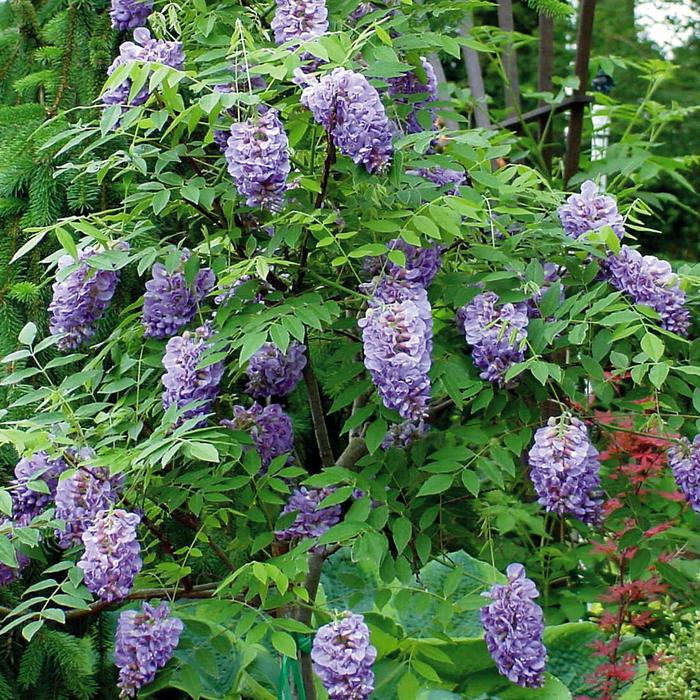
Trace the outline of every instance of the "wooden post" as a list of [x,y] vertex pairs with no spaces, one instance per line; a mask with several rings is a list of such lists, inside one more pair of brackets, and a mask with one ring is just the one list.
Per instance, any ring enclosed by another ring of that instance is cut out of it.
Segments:
[[511,34],[506,44],[503,54],[503,60],[506,82],[504,86],[504,92],[506,107],[510,109],[519,111],[520,105],[520,91],[516,52],[513,43],[512,33],[514,32],[514,24],[511,0],[498,0],[498,19],[500,30]]
[[[575,96],[585,96],[588,84],[589,70],[589,61],[591,49],[595,8],[595,0],[581,0],[577,37],[577,46],[575,64],[575,72],[579,80],[579,85],[576,91]],[[584,102],[571,108],[567,138],[567,147],[564,174],[564,185],[578,172],[580,156],[584,113]]]
[[[446,78],[443,66],[437,53],[431,53],[428,57],[429,62],[433,68],[438,84],[439,90],[446,82]],[[451,119],[445,119],[445,126],[451,130],[456,130],[460,127],[457,122]]]
[[[489,128],[491,125],[487,107],[485,90],[478,52],[471,48],[464,46],[462,48],[462,56],[467,74],[470,91],[475,104],[474,109],[475,124],[479,128]],[[473,18],[471,12],[467,12],[464,20],[460,28],[460,33],[464,36],[469,36],[473,28]]]
[[[554,35],[554,22],[552,18],[540,13],[539,20],[539,55],[538,78],[538,92],[552,91],[553,87]],[[551,143],[553,110],[539,118],[539,134],[542,145],[542,155],[547,170],[546,175],[551,175],[552,157],[552,148]],[[540,101],[538,106],[545,107],[544,101]]]

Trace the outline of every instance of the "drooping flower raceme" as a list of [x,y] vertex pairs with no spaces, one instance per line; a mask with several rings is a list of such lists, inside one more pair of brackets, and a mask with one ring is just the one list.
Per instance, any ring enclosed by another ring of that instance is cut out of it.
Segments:
[[669,463],[676,482],[680,490],[695,511],[700,513],[700,435],[697,435],[691,444],[686,438],[682,438],[681,444],[673,445],[668,452]]
[[285,515],[289,513],[297,513],[294,522],[283,530],[274,532],[276,537],[279,541],[288,541],[307,538],[315,539],[321,536],[331,527],[339,522],[342,514],[341,507],[337,505],[324,508],[319,508],[320,503],[334,491],[330,488],[318,489],[309,489],[301,487],[292,492],[287,503],[283,509],[281,515]]
[[279,404],[271,404],[264,407],[255,402],[248,410],[242,406],[233,406],[233,419],[222,420],[221,424],[231,429],[249,433],[261,460],[263,472],[267,470],[268,466],[275,457],[292,452],[294,445],[293,426],[290,418]]
[[143,323],[146,337],[161,338],[170,337],[195,317],[198,305],[213,288],[216,282],[215,274],[210,268],[206,267],[199,270],[193,282],[188,285],[183,267],[184,263],[190,258],[191,252],[186,249],[182,251],[182,264],[170,274],[162,263],[156,263],[152,269],[152,279],[147,282],[144,296]]
[[[39,451],[28,457],[20,459],[14,470],[15,478],[12,482],[14,487],[11,492],[12,502],[12,515],[15,522],[21,526],[26,526],[52,502],[55,496],[59,476],[68,466],[62,458],[51,459],[46,451]],[[37,481],[43,482],[48,489],[48,493],[34,490],[30,484]]]
[[[388,79],[389,86],[388,93],[397,104],[410,105],[410,109],[406,117],[406,132],[411,133],[416,133],[426,130],[420,123],[418,118],[421,111],[426,105],[436,100],[438,96],[438,82],[433,67],[425,58],[421,56],[421,65],[425,75],[425,81],[421,79],[415,69],[400,76]],[[431,109],[431,122],[434,121],[435,115]]]
[[515,563],[509,565],[506,572],[508,580],[507,584],[495,584],[489,592],[481,594],[493,601],[481,609],[481,620],[484,630],[487,647],[500,673],[519,686],[537,688],[544,684],[544,674],[547,658],[547,652],[542,640],[544,629],[543,611],[535,601],[539,594],[533,581],[526,577],[525,568],[520,564]]
[[130,593],[135,578],[142,566],[140,554],[140,546],[137,539],[140,515],[120,509],[115,510],[103,510],[97,513],[93,522],[83,534],[82,539],[85,550],[77,566],[84,571],[84,580],[86,587],[103,601],[109,602],[123,599]]
[[246,121],[232,124],[224,153],[228,166],[228,170],[240,194],[246,198],[246,203],[250,206],[259,206],[275,211],[282,206],[290,168],[288,149],[288,138],[276,110],[268,108],[265,112]]
[[[94,521],[97,513],[110,507],[117,499],[122,475],[111,478],[105,469],[91,466],[77,468],[72,475],[59,481],[56,490],[55,500],[56,506],[55,517],[66,522],[63,530],[56,530],[59,546],[66,548],[82,543],[82,535]],[[89,454],[83,453],[82,458],[89,458]]]
[[623,245],[618,255],[610,255],[603,265],[603,273],[612,286],[630,296],[634,303],[647,305],[659,313],[661,327],[681,335],[687,335],[690,322],[690,315],[686,305],[686,296],[680,285],[678,277],[673,271],[669,263],[650,255],[644,256],[633,248]]
[[363,75],[341,68],[335,68],[332,73],[324,75],[318,80],[312,77],[299,77],[307,82],[301,97],[302,104],[311,110],[315,120],[324,126],[338,149],[358,164],[363,164],[370,173],[381,171],[388,165],[393,151],[391,127],[377,91]]
[[276,43],[281,44],[293,41],[296,45],[313,38],[321,36],[328,31],[328,13],[325,0],[276,0],[276,12],[271,24]]
[[400,279],[388,277],[375,284],[375,292],[364,317],[358,324],[362,330],[363,347],[365,364],[385,406],[397,410],[403,419],[420,421],[426,416],[430,398],[430,380],[428,375],[431,365],[432,337],[432,311],[424,287],[411,279]]
[[[441,265],[442,247],[437,245],[433,246],[419,247],[414,246],[401,239],[393,239],[387,246],[392,250],[397,250],[403,252],[405,256],[405,271],[416,271],[416,275],[411,275],[410,279],[427,289],[431,284]],[[392,277],[397,277],[402,274],[403,268],[389,261],[387,269],[387,274]]]
[[431,182],[439,187],[447,188],[447,194],[459,195],[459,187],[467,183],[468,177],[466,172],[451,169],[438,166],[428,168],[408,169],[407,174],[421,177]]
[[219,386],[225,368],[220,361],[203,367],[199,367],[211,345],[208,341],[212,333],[209,326],[205,325],[192,332],[187,331],[181,335],[173,337],[168,341],[162,363],[166,371],[161,378],[165,388],[162,397],[163,405],[166,410],[173,404],[181,410],[197,401],[181,414],[180,421],[208,413],[218,394]]
[[507,371],[514,364],[523,361],[525,354],[528,321],[527,308],[525,304],[499,304],[499,296],[490,290],[477,296],[457,312],[457,326],[464,333],[466,341],[472,346],[472,358],[476,367],[481,370],[479,377],[503,386]]
[[423,421],[416,421],[408,420],[390,427],[381,444],[381,448],[386,449],[393,447],[400,449],[407,449],[412,443],[421,438],[428,432],[429,428],[428,424]]
[[248,382],[246,390],[250,395],[256,398],[264,398],[270,396],[282,396],[291,392],[300,381],[307,362],[305,346],[297,342],[291,342],[286,353],[282,353],[274,343],[267,342],[250,358],[247,370]]
[[109,11],[112,23],[112,27],[124,31],[144,26],[147,19],[153,10],[153,0],[111,0],[111,7]]
[[581,194],[573,194],[568,197],[565,204],[558,209],[559,218],[566,234],[575,239],[588,232],[600,230],[604,226],[610,226],[620,240],[624,237],[624,221],[618,210],[616,202],[612,197],[600,194],[596,185],[593,181],[588,180],[581,185]]
[[[140,27],[135,29],[133,35],[134,41],[123,42],[120,47],[120,52],[108,69],[108,75],[112,75],[118,67],[128,62],[137,61],[145,63],[157,63],[181,70],[184,66],[185,56],[181,42],[154,40],[147,29]],[[149,96],[148,80],[140,91],[129,102],[129,96],[132,84],[129,78],[119,85],[103,94],[101,98],[103,104],[108,105],[138,106],[144,104]]]
[[118,686],[121,690],[121,697],[131,698],[135,696],[139,689],[153,681],[157,672],[167,664],[178,645],[183,628],[182,620],[170,616],[169,604],[161,602],[155,607],[144,601],[141,611],[127,610],[120,614],[115,637],[115,662],[119,670]]
[[342,616],[330,623],[319,628],[314,638],[311,654],[314,670],[320,679],[331,700],[367,700],[374,690],[374,674],[372,668],[378,652],[370,641],[370,633],[362,615],[345,612]]
[[565,414],[559,417],[551,417],[545,426],[538,429],[535,434],[534,443],[529,452],[530,475],[540,504],[548,511],[561,515],[570,514],[585,523],[595,526],[600,521],[602,504],[600,485],[600,464],[598,451],[591,443],[586,426],[580,419]]
[[[86,262],[100,251],[96,248],[89,248],[80,252],[77,267],[64,278],[53,283],[53,297],[48,308],[50,315],[50,331],[52,335],[60,336],[56,346],[63,351],[75,349],[95,334],[95,323],[101,319],[113,297],[120,277],[119,271],[95,269]],[[58,260],[58,273],[71,266],[77,262],[68,254]]]

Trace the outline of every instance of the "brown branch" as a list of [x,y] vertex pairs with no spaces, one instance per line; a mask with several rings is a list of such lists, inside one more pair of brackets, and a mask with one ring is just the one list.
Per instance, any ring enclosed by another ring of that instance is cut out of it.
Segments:
[[76,8],[74,4],[69,7],[67,19],[68,25],[66,34],[65,49],[62,59],[62,65],[61,76],[54,100],[51,106],[47,107],[47,114],[52,117],[57,111],[68,84],[68,80],[71,64],[74,45],[76,18]]
[[[176,508],[171,514],[173,518],[190,529],[196,531],[203,531],[202,521],[196,515]],[[204,532],[208,542],[215,554],[224,565],[231,571],[235,571],[236,567],[230,560],[225,552],[206,531]]]
[[303,373],[304,379],[307,389],[308,399],[312,417],[313,426],[322,466],[325,467],[333,466],[335,462],[327,426],[318,383],[311,364],[311,357],[307,350],[307,363]]
[[[310,626],[313,606],[318,590],[323,565],[326,555],[321,553],[312,553],[309,557],[308,573],[305,579],[304,586],[307,592],[309,605],[300,606],[298,610],[297,619],[305,625]],[[299,658],[302,678],[307,700],[316,700],[316,695],[314,684],[314,675],[311,657],[309,653],[299,652]]]

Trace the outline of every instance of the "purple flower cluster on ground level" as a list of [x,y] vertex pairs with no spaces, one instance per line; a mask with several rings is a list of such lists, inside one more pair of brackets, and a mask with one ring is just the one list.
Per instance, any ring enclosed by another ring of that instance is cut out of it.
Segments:
[[145,601],[141,610],[127,610],[120,614],[115,637],[115,662],[120,671],[118,685],[121,690],[121,697],[126,698],[134,697],[139,689],[153,681],[158,670],[162,669],[170,659],[178,645],[183,628],[182,620],[171,616],[168,604],[162,601],[156,608]]
[[311,654],[314,670],[320,679],[331,700],[366,700],[374,692],[374,678],[373,665],[377,655],[376,648],[371,644],[369,630],[362,615],[346,612],[342,616],[330,623],[319,628],[314,638]]
[[517,685],[534,688],[542,687],[547,658],[547,652],[542,640],[544,629],[544,622],[542,609],[534,600],[539,594],[533,581],[526,577],[524,568],[520,563],[509,564],[507,571],[508,583],[494,585],[489,592],[482,594],[493,601],[481,609],[481,619],[484,630],[487,647],[497,666],[499,672]]

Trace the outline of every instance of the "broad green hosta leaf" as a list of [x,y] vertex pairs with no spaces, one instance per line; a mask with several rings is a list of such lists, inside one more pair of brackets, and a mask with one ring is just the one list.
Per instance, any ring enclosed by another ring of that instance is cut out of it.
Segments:
[[600,630],[591,622],[581,622],[564,624],[545,628],[544,641],[548,651],[548,671],[565,683],[573,695],[585,694],[590,688],[586,681],[601,663],[601,658],[593,655],[592,643],[601,637]]
[[420,572],[420,581],[426,592],[418,592],[409,597],[403,592],[398,592],[394,599],[394,606],[397,611],[399,620],[409,636],[420,638],[433,637],[442,634],[460,638],[477,638],[483,635],[478,611],[487,601],[480,595],[495,583],[505,583],[506,577],[489,564],[476,559],[460,550],[428,563]]
[[234,636],[222,626],[189,617],[181,616],[185,626],[173,657],[163,670],[158,675],[153,683],[145,687],[139,697],[148,697],[165,688],[175,688],[183,691],[196,700],[220,700],[229,696],[237,687],[244,667],[243,650]]
[[379,582],[371,567],[361,562],[357,564],[351,560],[349,549],[343,548],[331,557],[325,564],[321,578],[321,582],[325,598],[325,605],[328,610],[351,610],[356,613],[364,613],[372,610],[374,606],[374,598]]
[[572,700],[572,695],[568,688],[558,679],[550,674],[546,674],[544,687],[537,689],[521,688],[499,674],[493,669],[469,676],[468,680],[460,689],[461,694],[457,697],[473,700],[530,700]]

